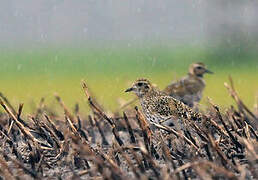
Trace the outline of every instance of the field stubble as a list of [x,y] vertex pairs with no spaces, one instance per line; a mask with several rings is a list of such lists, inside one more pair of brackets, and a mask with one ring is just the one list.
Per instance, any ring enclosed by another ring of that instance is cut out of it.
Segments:
[[254,113],[244,104],[236,91],[231,78],[230,83],[225,85],[230,95],[236,103],[236,107],[232,106],[228,107],[224,113],[220,112],[220,108],[211,102],[202,113],[202,122],[196,122],[190,119],[182,119],[185,123],[185,131],[179,130],[159,124],[152,124],[156,127],[155,131],[151,130],[140,109],[129,106],[121,112],[111,111],[107,113],[103,109],[103,105],[89,91],[85,81],[82,85],[90,110],[87,116],[82,115],[80,106],[76,105],[72,112],[59,95],[55,94],[55,100],[64,113],[60,114],[48,106],[42,98],[36,109],[31,115],[26,116],[22,113],[23,103],[16,109],[2,93],[0,103],[4,110],[0,117],[0,175],[6,179],[33,179],[37,178],[42,179],[56,178],[63,179],[189,179],[258,179],[257,168],[258,150],[257,143],[258,139],[257,132],[257,109]]

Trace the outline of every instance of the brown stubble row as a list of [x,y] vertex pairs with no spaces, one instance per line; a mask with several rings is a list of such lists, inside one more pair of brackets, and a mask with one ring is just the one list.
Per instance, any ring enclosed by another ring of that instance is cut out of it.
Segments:
[[237,105],[237,109],[233,106],[227,109],[225,113],[221,113],[220,108],[210,100],[210,105],[204,113],[203,120],[199,123],[189,119],[184,119],[185,127],[184,131],[176,129],[160,124],[148,124],[139,108],[124,107],[124,112],[116,112],[111,115],[107,115],[102,107],[95,97],[92,97],[85,82],[82,82],[82,87],[92,112],[85,116],[80,113],[80,108],[77,104],[74,112],[70,111],[60,97],[56,93],[55,98],[65,112],[61,115],[49,109],[42,98],[34,114],[26,117],[22,114],[23,104],[19,105],[18,110],[9,102],[7,97],[0,93],[0,103],[5,112],[0,115],[0,177],[7,179],[48,179],[52,178],[69,179],[191,179],[248,179],[258,179],[258,155],[257,118],[253,112],[247,108],[235,90],[233,82],[230,77],[230,85],[224,84]]

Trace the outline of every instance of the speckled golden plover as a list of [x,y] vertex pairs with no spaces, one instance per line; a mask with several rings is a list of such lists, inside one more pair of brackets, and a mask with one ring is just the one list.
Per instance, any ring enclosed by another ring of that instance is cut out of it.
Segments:
[[154,87],[153,86],[147,79],[138,79],[133,83],[132,87],[128,88],[125,92],[134,92],[138,98],[139,98],[143,113],[148,121],[151,122],[159,123],[161,122],[173,120],[177,120],[182,118],[200,121],[202,116],[198,113],[193,111],[191,108],[184,104],[180,101],[170,96]]

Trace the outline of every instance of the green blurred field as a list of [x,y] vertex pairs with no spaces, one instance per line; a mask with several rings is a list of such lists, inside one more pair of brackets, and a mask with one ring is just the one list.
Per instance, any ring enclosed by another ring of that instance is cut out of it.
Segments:
[[[207,86],[204,97],[210,96],[216,104],[226,107],[233,103],[226,90],[223,83],[228,81],[228,75],[232,76],[236,87],[241,97],[248,106],[252,108],[255,98],[258,94],[258,60],[254,54],[243,53],[231,55],[227,52],[220,53],[216,50],[202,48],[178,46],[177,47],[163,46],[135,47],[130,47],[126,46],[105,48],[95,48],[86,46],[82,48],[46,48],[25,50],[1,50],[0,59],[0,91],[4,93],[10,100],[15,105],[21,102],[25,103],[25,110],[30,112],[37,104],[41,97],[45,97],[48,105],[53,108],[58,108],[53,96],[55,92],[59,94],[68,106],[72,108],[76,102],[79,102],[83,110],[88,109],[80,84],[82,79],[85,79],[91,90],[106,109],[116,109],[118,105],[117,98],[128,100],[135,96],[123,92],[137,78],[142,77],[146,77],[156,84],[162,89],[174,79],[176,79],[186,74],[188,66],[191,62],[204,61],[215,74],[205,76]],[[205,97],[202,103],[205,104]]]

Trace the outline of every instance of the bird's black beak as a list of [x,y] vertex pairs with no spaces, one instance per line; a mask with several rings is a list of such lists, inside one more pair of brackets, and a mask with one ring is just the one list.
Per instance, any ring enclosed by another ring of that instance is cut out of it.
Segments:
[[133,88],[132,87],[127,89],[126,88],[125,92],[129,92],[133,91]]
[[214,74],[213,72],[207,69],[206,68],[205,73]]

